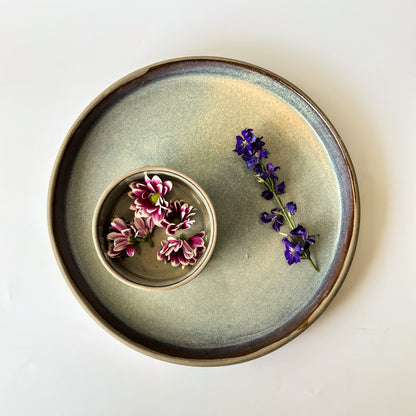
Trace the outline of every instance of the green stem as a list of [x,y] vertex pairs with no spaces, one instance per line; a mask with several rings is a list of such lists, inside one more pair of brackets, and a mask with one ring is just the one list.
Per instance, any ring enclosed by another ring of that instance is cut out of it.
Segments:
[[[277,203],[280,209],[280,212],[284,219],[287,224],[292,230],[296,228],[296,226],[291,214],[286,209],[280,198],[276,193],[274,189],[274,184],[269,175],[268,178],[263,182],[268,189],[272,192],[273,196]],[[311,264],[316,272],[319,272],[319,270],[311,258],[308,252],[304,252],[303,255]],[[260,161],[261,167],[264,172],[266,172],[264,165],[262,161]]]
[[154,247],[154,244],[150,236],[146,238],[146,240],[150,246],[150,247]]
[[306,259],[308,259],[311,264],[316,272],[319,272],[319,269],[317,267],[314,263],[309,254],[305,254]]
[[264,182],[267,188],[272,192],[273,196],[277,203],[281,211],[280,213],[281,213],[284,218],[286,222],[291,228],[292,229],[296,228],[295,224],[291,215],[286,209],[282,202],[280,198],[276,193],[274,189],[274,185],[271,179],[267,177],[267,181]]

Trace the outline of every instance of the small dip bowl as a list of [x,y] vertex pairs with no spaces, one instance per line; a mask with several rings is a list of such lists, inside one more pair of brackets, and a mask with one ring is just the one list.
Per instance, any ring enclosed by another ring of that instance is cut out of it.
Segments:
[[[213,205],[208,196],[196,182],[181,172],[165,167],[144,167],[126,173],[110,184],[99,199],[94,213],[92,229],[95,248],[102,263],[111,274],[121,281],[132,286],[150,290],[159,290],[168,289],[180,286],[192,280],[204,269],[213,253],[217,235],[217,221]],[[172,184],[172,190],[164,197],[169,201],[183,200],[190,206],[194,207],[195,214],[191,217],[195,221],[190,228],[179,230],[175,233],[175,237],[188,238],[202,231],[204,232],[205,249],[193,265],[189,264],[182,268],[181,265],[175,267],[171,264],[157,258],[157,253],[169,236],[163,227],[155,227],[152,234],[153,248],[145,241],[135,244],[135,252],[133,256],[124,255],[116,258],[109,256],[108,252],[110,243],[107,238],[110,231],[112,220],[117,217],[123,219],[126,224],[132,222],[135,216],[135,211],[130,208],[133,202],[132,198],[128,195],[131,190],[129,185],[134,182],[145,182],[146,175],[151,179],[155,174],[164,182],[169,180]]]

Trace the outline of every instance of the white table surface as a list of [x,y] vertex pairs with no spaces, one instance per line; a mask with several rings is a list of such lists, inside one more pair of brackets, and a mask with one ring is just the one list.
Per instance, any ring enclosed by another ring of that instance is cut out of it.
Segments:
[[[0,414],[5,416],[42,415],[307,415],[416,415],[416,294],[415,251],[416,63],[416,1],[232,0],[188,1],[0,1],[0,57],[1,205],[2,236],[0,243]],[[46,217],[47,190],[54,161],[65,135],[78,115],[101,91],[121,77],[141,67],[167,59],[195,55],[228,57],[259,65],[288,79],[312,98],[328,116],[344,140],[356,170],[361,193],[362,217],[358,249],[345,283],[325,313],[300,336],[274,352],[253,361],[228,367],[208,368],[185,367],[152,359],[128,348],[99,327],[75,299],[61,275],[50,247]]]

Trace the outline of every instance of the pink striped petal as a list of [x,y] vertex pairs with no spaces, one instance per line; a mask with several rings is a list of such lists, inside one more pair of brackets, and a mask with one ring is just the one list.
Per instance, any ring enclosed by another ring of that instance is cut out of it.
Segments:
[[121,231],[127,228],[127,226],[125,222],[122,219],[118,218],[114,218],[112,222],[111,221],[111,226],[118,231],[122,232]]
[[176,255],[172,256],[171,256],[170,260],[170,264],[174,267],[177,267],[180,263]]
[[129,245],[126,249],[126,254],[131,257],[134,255],[135,249],[133,245]]

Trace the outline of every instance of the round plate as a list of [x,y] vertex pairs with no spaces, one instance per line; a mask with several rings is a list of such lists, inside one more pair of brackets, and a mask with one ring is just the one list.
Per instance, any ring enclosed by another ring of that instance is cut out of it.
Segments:
[[[132,348],[157,358],[181,364],[210,366],[236,363],[257,357],[273,350],[295,337],[316,319],[337,292],[347,272],[354,253],[358,233],[359,215],[358,189],[352,165],[338,134],[315,104],[294,86],[274,74],[249,64],[217,58],[187,58],[157,64],[132,73],[107,89],[86,109],[69,131],[58,157],[50,183],[48,220],[53,247],[64,276],[79,301],[104,328]],[[115,278],[101,263],[95,251],[91,229],[94,209],[102,193],[111,182],[126,171],[150,165],[164,166],[178,170],[195,179],[211,198],[217,214],[218,224],[217,244],[210,262],[198,277],[185,285],[169,291],[151,292],[132,287]],[[321,271],[315,272],[307,260],[288,267],[284,257],[284,246],[279,235],[260,221],[259,214],[275,206],[261,197],[262,188],[240,157],[234,151],[235,137],[243,128],[253,128],[256,135],[263,136],[273,164],[280,166],[279,177],[287,183],[283,202],[296,201],[298,208],[295,219],[311,232],[320,236],[310,253]]]

